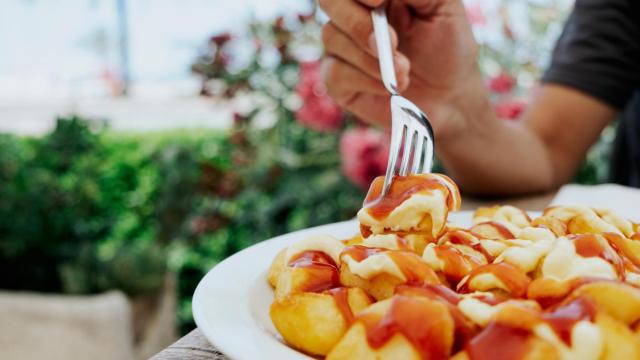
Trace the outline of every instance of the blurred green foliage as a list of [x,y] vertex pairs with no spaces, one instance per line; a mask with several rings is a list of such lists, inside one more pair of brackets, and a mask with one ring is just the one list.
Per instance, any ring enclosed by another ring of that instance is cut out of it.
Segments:
[[0,271],[7,275],[0,277],[0,288],[84,294],[119,288],[132,296],[161,288],[167,270],[177,273],[179,288],[179,314],[182,330],[187,331],[193,327],[189,300],[198,281],[216,263],[239,250],[272,236],[311,226],[347,219],[354,216],[364,195],[343,177],[339,169],[339,156],[336,151],[338,134],[321,134],[297,125],[288,112],[281,121],[289,124],[257,131],[250,126],[250,118],[244,118],[230,132],[190,131],[128,135],[107,131],[99,124],[75,118],[59,119],[54,131],[42,138],[26,138],[0,134]]
[[[76,118],[58,121],[55,131],[40,139],[21,139],[8,135],[0,135],[0,200],[0,272],[13,275],[0,278],[0,287],[7,289],[49,291],[63,291],[71,293],[88,293],[101,291],[117,287],[132,295],[153,290],[160,286],[166,266],[162,249],[155,244],[156,235],[149,224],[154,222],[155,209],[151,201],[154,191],[153,166],[144,155],[129,151],[126,147],[110,147],[101,137],[90,130],[89,125]],[[139,269],[139,263],[144,263],[147,269]],[[124,146],[135,147],[134,142]]]

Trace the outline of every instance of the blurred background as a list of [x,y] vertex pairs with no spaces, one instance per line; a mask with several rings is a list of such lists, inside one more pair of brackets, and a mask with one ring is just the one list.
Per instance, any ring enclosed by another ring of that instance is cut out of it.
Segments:
[[[168,295],[168,325],[149,324],[148,316],[133,316],[134,342],[141,342],[141,327],[176,327],[179,335],[194,329],[190,305],[193,290],[202,276],[220,260],[252,244],[288,231],[351,218],[359,207],[370,180],[385,170],[387,151],[386,134],[341,111],[325,93],[319,77],[320,28],[325,18],[311,1],[295,0],[180,0],[3,0],[0,13],[0,270],[0,286],[5,297],[22,290],[44,294],[88,295],[117,290],[135,305],[138,299],[149,306]],[[464,3],[481,49],[479,62],[497,114],[506,121],[517,121],[532,95],[573,0],[469,0]],[[574,181],[593,184],[603,181],[613,129],[606,129]]]

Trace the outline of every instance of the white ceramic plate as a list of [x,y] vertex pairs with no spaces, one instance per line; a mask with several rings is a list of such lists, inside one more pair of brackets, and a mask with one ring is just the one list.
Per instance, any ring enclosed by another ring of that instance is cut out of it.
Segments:
[[[228,258],[210,270],[200,282],[194,294],[192,306],[195,322],[210,342],[226,355],[234,359],[313,359],[289,347],[284,343],[271,322],[268,314],[273,298],[273,292],[266,279],[266,273],[273,259],[280,250],[293,243],[314,234],[328,234],[340,238],[348,238],[357,233],[359,229],[356,219],[307,229],[272,238],[250,247]],[[464,211],[450,214],[449,221],[457,226],[470,227],[472,212]]]

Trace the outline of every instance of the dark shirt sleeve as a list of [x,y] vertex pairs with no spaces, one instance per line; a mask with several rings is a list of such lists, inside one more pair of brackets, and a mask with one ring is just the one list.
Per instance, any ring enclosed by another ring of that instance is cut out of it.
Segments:
[[620,109],[624,107],[640,84],[640,0],[577,0],[575,6],[555,47],[550,66],[542,78],[542,82],[566,85],[591,95],[612,106]]

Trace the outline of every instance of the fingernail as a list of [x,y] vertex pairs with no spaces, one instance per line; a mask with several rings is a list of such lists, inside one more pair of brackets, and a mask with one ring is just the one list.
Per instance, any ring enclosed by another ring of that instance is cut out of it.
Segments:
[[372,32],[369,37],[368,40],[368,44],[370,48],[376,57],[377,57],[377,46],[375,36]]
[[409,83],[409,73],[410,63],[408,59],[404,56],[400,54],[396,54],[394,57],[394,64],[396,72],[396,76],[398,80],[398,85],[401,91],[407,88]]
[[410,66],[409,60],[404,56],[402,55],[395,55],[394,57],[394,61],[397,72],[402,73],[407,73]]

